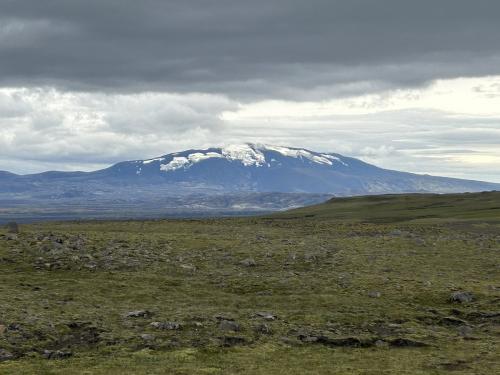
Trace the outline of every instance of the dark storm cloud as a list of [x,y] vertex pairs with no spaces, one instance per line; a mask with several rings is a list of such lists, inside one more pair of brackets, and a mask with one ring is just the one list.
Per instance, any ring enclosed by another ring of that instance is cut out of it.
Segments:
[[178,1],[132,0],[3,0],[0,5],[0,85],[56,85],[63,88],[105,91],[142,90],[215,92],[251,96],[297,96],[301,89],[309,89],[309,95],[322,96],[364,91],[404,85],[417,85],[436,78],[500,73],[500,2],[496,0],[386,0],[382,1],[364,0],[251,0],[184,0]]

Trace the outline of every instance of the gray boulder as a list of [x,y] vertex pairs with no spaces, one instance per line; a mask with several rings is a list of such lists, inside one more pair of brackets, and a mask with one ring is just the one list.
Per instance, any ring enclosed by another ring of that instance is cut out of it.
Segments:
[[378,291],[370,291],[368,294],[369,297],[372,298],[379,298],[381,297],[381,293]]
[[241,328],[239,324],[234,321],[226,320],[221,320],[219,324],[219,329],[223,331],[232,331],[237,332],[241,330]]
[[151,316],[152,314],[150,311],[146,310],[138,310],[134,311],[131,311],[126,313],[125,316],[127,318],[146,318]]
[[152,322],[150,325],[154,328],[162,330],[181,330],[182,328],[181,324],[176,322]]
[[241,261],[240,264],[241,265],[245,267],[255,267],[257,265],[256,261],[252,258],[248,258],[246,259]]
[[0,362],[5,361],[11,360],[14,359],[14,355],[8,351],[3,349],[0,349]]
[[469,303],[473,301],[474,300],[474,296],[473,294],[469,292],[457,291],[458,292],[453,292],[450,296],[450,302],[457,303]]
[[272,321],[276,320],[277,318],[275,315],[269,312],[258,312],[254,315],[257,317],[261,318],[265,320]]
[[256,332],[260,334],[268,335],[272,334],[272,330],[270,326],[268,324],[262,323],[260,324],[259,324],[254,327],[255,331]]
[[52,350],[45,350],[42,355],[45,359],[52,359],[50,360],[59,359],[65,359],[70,357],[74,354],[73,353],[68,351]]

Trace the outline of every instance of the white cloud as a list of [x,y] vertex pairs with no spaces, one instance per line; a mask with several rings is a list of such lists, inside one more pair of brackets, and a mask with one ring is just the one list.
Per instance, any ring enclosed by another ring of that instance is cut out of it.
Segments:
[[[132,158],[143,158],[177,150],[198,144],[206,145],[224,125],[218,117],[222,111],[235,108],[235,104],[226,98],[214,95],[181,95],[161,93],[147,93],[124,95],[110,95],[95,93],[65,93],[52,89],[43,88],[31,89],[11,89],[0,89],[0,108],[6,107],[11,110],[0,113],[0,145],[3,162],[0,161],[0,168],[23,172],[33,172],[45,167],[49,164],[54,168],[67,169],[76,164],[87,170],[98,165],[102,167],[114,162]],[[31,162],[30,167],[26,167],[27,161]]]
[[467,178],[500,181],[500,76],[441,80],[419,89],[400,89],[330,100],[297,102],[280,100],[242,103],[223,95],[156,93],[116,94],[64,92],[51,88],[0,88],[0,169],[22,172],[32,172],[50,169],[79,169],[90,170],[123,160],[152,157],[189,148],[199,148],[236,142],[261,142],[309,148],[320,151],[331,151],[360,158],[387,168]]

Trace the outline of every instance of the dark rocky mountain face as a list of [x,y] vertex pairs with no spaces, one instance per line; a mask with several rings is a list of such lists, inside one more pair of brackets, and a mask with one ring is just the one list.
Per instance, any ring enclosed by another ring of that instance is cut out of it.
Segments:
[[[340,196],[418,192],[450,193],[500,190],[500,184],[421,175],[382,169],[355,159],[332,153],[322,153],[301,149],[265,145],[243,144],[202,150],[190,150],[166,155],[153,159],[122,162],[105,169],[93,172],[50,172],[20,176],[5,172],[0,172],[0,203],[7,206],[21,202],[25,204],[41,202],[45,205],[49,202],[75,204],[81,207],[91,204],[111,206],[123,202],[140,207],[169,198],[169,206],[183,207],[179,200],[172,204],[172,198],[185,197],[187,206],[195,206],[200,198],[204,203],[200,210],[210,207],[206,197],[214,197],[218,208],[224,210],[233,207],[259,207],[259,201],[254,194],[263,193],[280,193],[276,195],[265,195],[266,203],[261,205],[277,209],[282,209],[306,203],[317,203],[333,195]],[[219,196],[228,194],[232,197],[224,208]],[[314,199],[303,199],[308,194],[316,194]],[[274,198],[281,203],[269,205]],[[246,199],[253,193],[250,206]],[[281,194],[291,194],[285,198]],[[240,194],[241,200],[235,199]]]

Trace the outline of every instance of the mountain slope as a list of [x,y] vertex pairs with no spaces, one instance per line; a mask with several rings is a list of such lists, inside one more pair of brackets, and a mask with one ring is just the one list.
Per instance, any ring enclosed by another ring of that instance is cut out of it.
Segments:
[[105,169],[89,173],[77,172],[48,172],[40,174],[20,176],[9,174],[0,174],[0,193],[9,193],[29,192],[42,195],[48,191],[56,196],[65,193],[86,195],[93,194],[121,194],[128,191],[131,196],[138,193],[140,189],[161,189],[177,196],[190,193],[265,192],[300,193],[315,193],[332,194],[341,196],[375,194],[423,192],[445,193],[473,192],[500,189],[500,184],[421,175],[382,169],[355,159],[332,153],[320,153],[302,149],[263,145],[244,144],[201,150],[190,150],[169,154],[153,159],[122,162]]
[[167,155],[154,159],[121,163],[100,172],[100,176],[109,181],[124,181],[128,183],[186,183],[192,186],[198,185],[215,187],[222,190],[239,191],[326,193],[338,195],[355,195],[389,193],[424,192],[450,193],[455,192],[478,191],[499,189],[500,185],[480,182],[413,174],[382,169],[355,159],[332,153],[320,153],[302,149],[262,145],[245,144],[202,150],[191,150]]

